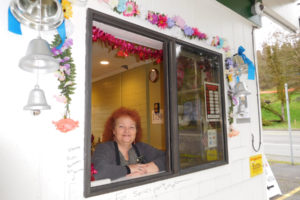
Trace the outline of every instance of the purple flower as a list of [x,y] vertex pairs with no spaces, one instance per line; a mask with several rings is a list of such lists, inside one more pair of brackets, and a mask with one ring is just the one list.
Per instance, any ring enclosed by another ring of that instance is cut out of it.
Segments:
[[68,48],[73,45],[73,40],[71,38],[67,38],[64,43],[63,46],[64,47],[67,49]]
[[168,18],[167,21],[168,28],[172,28],[175,24],[175,22],[172,18]]
[[64,58],[60,60],[60,63],[63,63],[70,60],[70,57],[66,56]]
[[190,27],[186,25],[185,25],[183,30],[185,35],[190,36],[192,36],[194,34],[194,30]]
[[201,33],[199,36],[200,39],[206,39],[206,34],[205,33]]
[[158,22],[158,15],[154,14],[152,14],[152,18],[150,22],[153,24],[157,24]]
[[233,62],[231,58],[226,58],[225,62],[226,64],[226,66],[232,66],[233,64]]
[[51,53],[52,52],[54,56],[60,55],[62,52],[61,50],[57,49],[55,47],[51,49]]
[[67,75],[70,75],[70,64],[66,63],[68,64],[64,64],[64,70]]

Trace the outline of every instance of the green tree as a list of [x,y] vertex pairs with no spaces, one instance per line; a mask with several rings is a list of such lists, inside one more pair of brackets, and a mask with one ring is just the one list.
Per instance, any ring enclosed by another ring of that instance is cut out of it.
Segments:
[[[277,89],[277,98],[281,103],[281,112],[280,121],[285,121],[285,95],[284,84],[288,82],[289,88],[294,88],[294,91],[300,91],[300,46],[299,33],[295,34],[291,34],[287,35],[280,32],[274,33],[271,41],[264,43],[262,52],[259,51],[257,52],[259,76],[261,89]],[[263,108],[267,109],[266,104],[262,104]],[[276,110],[272,113],[276,114]]]

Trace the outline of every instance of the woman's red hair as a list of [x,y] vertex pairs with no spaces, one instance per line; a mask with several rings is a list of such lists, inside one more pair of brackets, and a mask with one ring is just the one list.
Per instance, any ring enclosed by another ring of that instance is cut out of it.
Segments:
[[115,126],[115,123],[118,118],[123,116],[127,116],[131,118],[136,124],[136,135],[135,142],[140,142],[142,137],[141,119],[137,111],[123,107],[121,107],[113,112],[106,122],[105,125],[104,131],[102,135],[102,142],[113,141],[114,139],[113,130]]

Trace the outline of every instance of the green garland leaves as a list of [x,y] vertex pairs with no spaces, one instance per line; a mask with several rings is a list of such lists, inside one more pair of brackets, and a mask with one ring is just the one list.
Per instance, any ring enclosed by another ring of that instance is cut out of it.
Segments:
[[57,101],[64,103],[65,103],[65,109],[64,118],[70,118],[70,111],[71,95],[74,94],[75,86],[76,85],[75,80],[76,74],[75,65],[73,61],[71,50],[71,45],[72,47],[73,43],[72,39],[68,38],[66,38],[66,39],[61,47],[62,48],[58,48],[62,41],[59,35],[57,33],[54,37],[54,40],[51,45],[51,50],[54,55],[55,58],[59,59],[60,64],[60,68],[59,69],[55,74],[59,83],[58,89],[61,91],[60,96],[56,96]]

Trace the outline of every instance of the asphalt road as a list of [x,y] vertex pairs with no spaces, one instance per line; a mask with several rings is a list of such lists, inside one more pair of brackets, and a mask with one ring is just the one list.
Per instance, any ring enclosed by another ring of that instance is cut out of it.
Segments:
[[277,195],[269,200],[300,200],[300,138],[300,131],[292,131],[292,135],[294,160],[294,165],[291,165],[290,140],[288,131],[263,131],[263,140],[264,152],[272,170],[276,180],[283,195]]
[[[275,160],[283,161],[287,161],[287,162],[291,161],[291,149],[289,132],[287,131],[263,131],[263,136],[264,152],[268,159]],[[292,131],[292,142],[293,158],[295,163],[300,163],[300,131]]]

